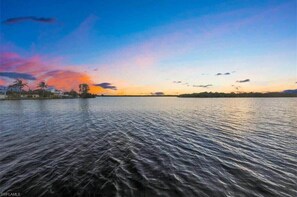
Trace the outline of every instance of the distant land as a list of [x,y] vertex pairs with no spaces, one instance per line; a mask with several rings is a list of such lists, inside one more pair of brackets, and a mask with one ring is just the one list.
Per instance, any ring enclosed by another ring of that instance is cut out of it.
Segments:
[[[297,89],[293,89],[295,90],[285,90],[281,92],[267,92],[263,93],[259,92],[233,92],[229,93],[217,92],[204,92],[194,93],[175,95],[170,95],[162,94],[158,95],[154,94],[142,95],[115,95],[93,94],[87,97],[80,97],[79,94],[73,91],[63,93],[62,96],[57,96],[51,93],[52,92],[45,91],[44,96],[38,96],[37,98],[35,94],[29,95],[25,95],[27,94],[17,97],[5,97],[0,92],[0,96],[4,97],[0,97],[0,100],[32,100],[55,99],[65,99],[84,98],[107,97],[168,97],[191,98],[231,98],[254,97],[297,97]],[[41,90],[34,90],[37,91],[38,95],[42,95],[42,94]],[[28,92],[23,92],[23,94],[26,93],[28,94]]]
[[293,90],[287,90],[280,92],[268,92],[264,93],[256,92],[251,92],[233,93],[235,92],[229,93],[211,92],[202,92],[198,93],[184,94],[178,95],[178,97],[184,97],[203,98],[211,98],[230,97],[297,97],[297,89]]
[[159,95],[154,95],[150,94],[146,95],[107,95],[101,94],[103,95],[97,95],[97,97],[176,97],[179,95],[165,95],[167,94]]
[[293,90],[287,90],[283,91],[283,93],[290,94],[297,94],[297,89]]

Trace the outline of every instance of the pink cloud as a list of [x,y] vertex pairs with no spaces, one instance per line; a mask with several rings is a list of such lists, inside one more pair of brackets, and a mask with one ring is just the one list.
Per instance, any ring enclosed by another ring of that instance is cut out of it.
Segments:
[[7,82],[3,79],[0,79],[0,85],[5,85],[6,83]]
[[6,59],[10,58],[8,59],[20,58],[20,56],[16,53],[10,52],[7,52],[0,54],[0,56],[1,59],[8,58]]
[[[32,57],[26,58],[21,57],[19,54],[13,53],[0,53],[0,72],[8,72],[25,73],[34,76],[37,80],[31,81],[26,81],[32,89],[35,89],[37,85],[40,81],[45,81],[50,86],[54,86],[57,88],[67,90],[73,89],[78,90],[78,85],[81,83],[93,84],[91,77],[86,73],[81,71],[80,67],[71,66],[63,65],[55,60],[47,60],[39,55],[36,55]],[[11,79],[2,77],[0,80],[0,85],[8,85],[16,79]],[[96,87],[91,87],[91,92],[97,92],[101,90],[100,88]]]

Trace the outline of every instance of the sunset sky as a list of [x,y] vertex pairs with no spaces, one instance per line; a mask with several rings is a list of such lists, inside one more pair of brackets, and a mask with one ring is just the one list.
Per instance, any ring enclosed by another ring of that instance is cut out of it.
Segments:
[[286,0],[216,1],[212,0],[190,1],[161,0],[133,1],[85,1],[37,0],[33,1],[1,0],[0,5],[1,20],[0,47],[0,85],[9,85],[17,78],[25,80],[32,89],[36,88],[36,84],[41,81],[45,81],[48,85],[64,90],[77,89],[79,83],[89,83],[92,93],[105,94],[152,94],[156,93],[175,94],[211,91],[227,92],[246,91],[281,91],[287,89],[297,89],[297,0],[284,1]]

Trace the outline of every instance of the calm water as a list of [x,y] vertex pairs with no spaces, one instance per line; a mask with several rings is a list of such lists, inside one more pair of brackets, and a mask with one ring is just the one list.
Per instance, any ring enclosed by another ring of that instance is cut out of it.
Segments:
[[189,197],[196,196],[297,196],[297,98],[215,98],[211,99],[179,98],[97,98],[88,99],[29,101],[0,101],[0,193],[9,192],[20,192],[21,196],[164,196],[170,197],[179,196]]

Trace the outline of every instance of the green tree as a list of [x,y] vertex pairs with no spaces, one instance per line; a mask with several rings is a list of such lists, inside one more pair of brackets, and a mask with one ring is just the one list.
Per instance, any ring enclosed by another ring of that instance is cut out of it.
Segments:
[[21,96],[22,90],[26,85],[28,87],[27,83],[25,83],[20,79],[15,79],[17,80],[13,83],[14,84],[9,87],[14,87],[19,89],[20,96],[19,94],[20,98]]
[[44,93],[46,88],[48,87],[46,83],[43,81],[39,83],[38,86],[38,87],[42,89],[42,97],[44,97]]
[[83,98],[88,96],[89,95],[88,90],[89,92],[89,85],[87,84],[79,84],[79,91],[82,98],[83,96]]

